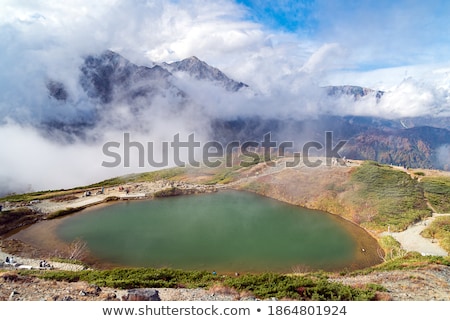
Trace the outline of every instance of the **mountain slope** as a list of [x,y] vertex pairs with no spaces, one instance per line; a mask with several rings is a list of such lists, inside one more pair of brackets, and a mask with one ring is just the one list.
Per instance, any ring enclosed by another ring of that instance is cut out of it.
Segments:
[[[124,100],[132,101],[139,97],[149,97],[174,87],[171,81],[171,73],[159,66],[149,67],[135,65],[116,53],[111,51],[106,51],[98,56],[91,55],[86,57],[84,63],[80,68],[81,72],[80,83],[87,94],[90,98],[99,99],[102,104],[110,103],[114,100]],[[181,90],[176,93],[182,95]]]
[[[253,118],[238,118],[230,120],[217,119],[211,124],[214,131],[214,139],[225,144],[234,141],[243,142],[249,140],[261,143],[265,134],[270,132],[273,141],[277,141],[278,145],[282,142],[293,142],[294,150],[299,153],[306,142],[318,142],[325,146],[325,132],[332,132],[333,140],[333,147],[337,145],[339,141],[346,141],[344,147],[339,151],[340,155],[350,159],[373,160],[387,164],[393,164],[418,168],[436,168],[443,169],[450,168],[450,159],[442,156],[447,153],[450,145],[450,131],[446,129],[430,127],[417,127],[408,129],[402,128],[399,122],[363,117],[322,116],[316,119],[308,119],[303,121]],[[310,150],[324,156],[325,148],[320,151]]]

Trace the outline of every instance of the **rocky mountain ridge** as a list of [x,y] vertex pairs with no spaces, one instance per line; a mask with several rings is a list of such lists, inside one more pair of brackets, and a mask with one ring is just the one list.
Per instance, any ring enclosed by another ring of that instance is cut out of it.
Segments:
[[[347,140],[343,153],[348,157],[356,159],[371,159],[385,163],[402,164],[406,166],[432,168],[449,168],[448,154],[450,149],[450,130],[448,118],[436,117],[412,117],[401,119],[384,119],[375,117],[328,115],[317,115],[299,120],[293,118],[287,119],[253,116],[234,115],[222,116],[219,109],[211,120],[203,115],[216,106],[205,106],[198,97],[198,92],[191,92],[179,84],[198,81],[216,89],[224,100],[240,94],[242,90],[250,87],[244,83],[233,80],[218,69],[195,57],[191,57],[177,62],[156,64],[150,67],[136,65],[117,53],[108,50],[96,55],[86,56],[80,68],[79,83],[89,99],[96,107],[91,110],[89,116],[65,120],[53,120],[42,124],[47,132],[59,132],[65,135],[82,137],[87,129],[94,128],[102,119],[106,113],[114,113],[113,106],[118,105],[126,106],[129,119],[127,128],[146,128],[143,119],[161,111],[170,110],[166,117],[182,112],[189,106],[201,106],[194,111],[202,121],[202,126],[207,125],[207,132],[211,133],[211,138],[225,143],[236,140],[262,139],[263,135],[268,132],[278,139],[292,141],[299,143],[312,140],[322,142],[325,131],[333,131],[335,140]],[[351,97],[356,101],[373,96],[376,105],[386,94],[382,91],[356,86],[345,85],[323,87],[324,94],[333,100],[342,97]],[[48,95],[65,104],[70,98],[70,94],[63,83],[51,79],[47,84]]]

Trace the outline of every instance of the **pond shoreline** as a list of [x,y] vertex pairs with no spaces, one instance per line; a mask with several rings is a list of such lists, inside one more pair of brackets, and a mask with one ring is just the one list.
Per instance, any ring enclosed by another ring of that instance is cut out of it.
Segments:
[[[376,254],[377,241],[369,234],[364,232],[364,230],[354,224],[349,225],[348,221],[335,215],[321,211],[310,210],[316,212],[320,212],[327,216],[345,229],[346,233],[356,244],[354,257],[355,263],[351,263],[351,265],[345,264],[345,270],[353,270],[369,266],[381,262]],[[34,245],[39,248],[44,248],[49,249],[49,255],[52,249],[55,252],[63,253],[65,246],[67,249],[68,244],[56,238],[55,226],[62,223],[66,219],[73,215],[69,215],[37,224],[22,232],[19,231],[9,236],[9,239],[16,239],[23,242]],[[89,265],[99,269],[107,269],[117,267],[130,267],[123,264],[110,264],[106,261],[100,260],[93,255],[87,255],[82,261]],[[255,193],[227,188],[222,188],[213,190],[232,191],[236,193],[248,193],[264,199],[275,201],[285,204],[295,210],[300,207],[294,205]],[[104,206],[108,206],[121,203],[124,201],[115,201],[104,203],[92,203],[91,206],[84,208],[83,212],[76,215],[86,215],[92,210],[100,209]],[[306,269],[306,266],[297,266],[294,264],[289,266],[295,267],[295,269],[288,269],[290,274],[293,271],[302,271]],[[151,201],[151,198],[139,198],[140,202]],[[342,270],[330,266],[330,271]],[[189,192],[181,195],[185,195],[202,194]],[[363,252],[359,249],[366,247],[368,252]],[[375,262],[369,264],[366,262]],[[307,268],[308,270],[316,268]],[[232,270],[228,273],[234,273]],[[309,211],[310,209],[303,208]]]

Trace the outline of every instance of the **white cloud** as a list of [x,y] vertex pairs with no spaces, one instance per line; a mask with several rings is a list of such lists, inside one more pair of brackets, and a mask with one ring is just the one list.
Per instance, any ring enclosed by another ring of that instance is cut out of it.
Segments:
[[106,175],[99,167],[101,155],[97,146],[90,146],[80,143],[64,146],[46,139],[39,134],[35,129],[12,124],[0,126],[0,145],[2,149],[2,156],[0,160],[0,180],[1,192],[10,191],[40,190],[66,188],[83,185],[89,182],[94,182]]
[[327,43],[323,45],[309,57],[308,61],[302,66],[301,71],[309,73],[318,73],[320,74],[326,71],[337,69],[342,69],[343,66],[345,66],[346,50],[337,43]]
[[380,107],[389,115],[406,117],[411,116],[424,116],[437,115],[446,116],[450,115],[450,93],[449,88],[438,88],[433,84],[427,83],[411,78],[407,78],[391,91],[385,94]]

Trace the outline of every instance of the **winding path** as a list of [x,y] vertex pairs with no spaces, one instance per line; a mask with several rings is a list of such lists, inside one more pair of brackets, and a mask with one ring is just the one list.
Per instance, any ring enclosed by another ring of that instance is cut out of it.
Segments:
[[[448,256],[449,255],[440,245],[427,238],[424,238],[421,233],[436,217],[443,216],[450,216],[450,213],[443,214],[437,213],[428,200],[427,205],[432,211],[432,217],[429,217],[415,224],[408,227],[405,231],[393,233],[387,232],[382,233],[381,235],[390,235],[396,239],[402,246],[404,250],[409,251],[415,251],[420,253],[423,255]],[[392,166],[397,169],[405,172],[413,178],[414,178],[413,173],[402,167]],[[419,182],[422,177],[419,177]]]
[[385,232],[381,234],[382,236],[386,235],[390,235],[396,239],[402,246],[406,251],[415,251],[420,253],[423,255],[448,256],[449,254],[437,243],[432,242],[432,240],[423,237],[420,234],[436,217],[441,216],[450,216],[450,214],[441,214],[433,213],[432,217],[426,219],[409,227],[405,231],[399,232]]

